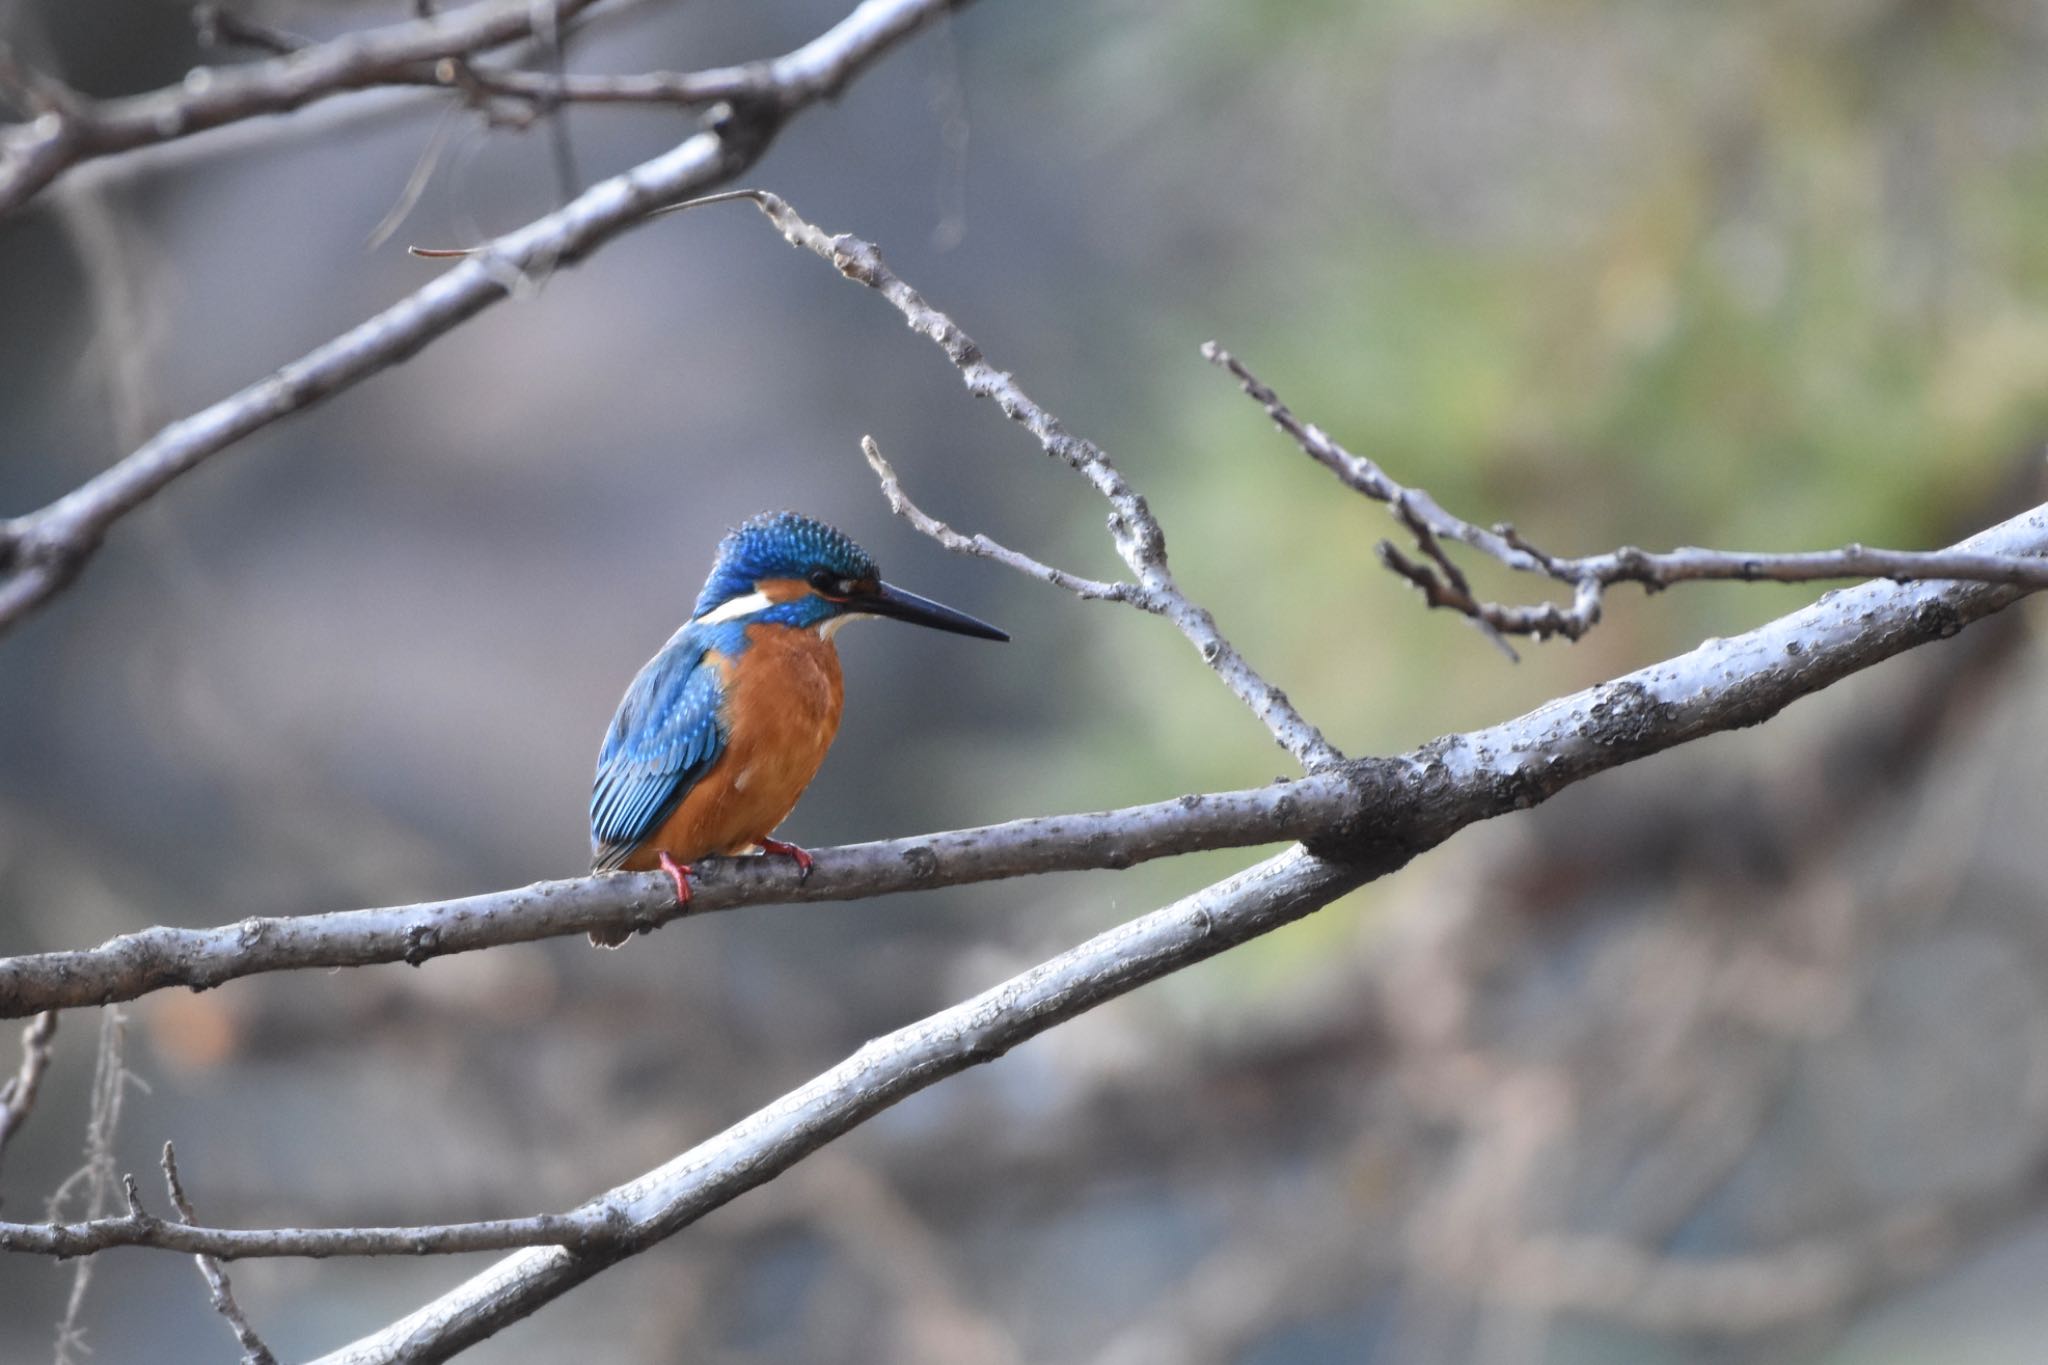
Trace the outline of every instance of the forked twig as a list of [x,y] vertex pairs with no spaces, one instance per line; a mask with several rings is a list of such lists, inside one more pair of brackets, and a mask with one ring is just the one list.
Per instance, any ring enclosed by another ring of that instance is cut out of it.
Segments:
[[[1985,554],[1960,550],[1908,551],[1873,549],[1855,543],[1835,550],[1787,553],[1730,552],[1686,547],[1658,554],[1627,546],[1608,553],[1572,558],[1548,554],[1505,523],[1487,529],[1446,512],[1425,490],[1400,485],[1371,460],[1347,450],[1316,425],[1299,418],[1235,356],[1211,341],[1201,349],[1204,357],[1231,373],[1281,430],[1348,487],[1388,506],[1428,562],[1417,561],[1384,540],[1376,548],[1383,565],[1418,587],[1430,607],[1454,610],[1493,632],[1577,640],[1600,621],[1606,588],[1629,581],[1653,592],[1684,581],[1803,582],[1834,579],[1888,579],[1894,582],[1937,580],[1980,582],[2028,588],[2048,587],[2048,560],[2029,556]],[[1512,606],[1480,599],[1442,545],[1446,541],[1466,545],[1516,571],[1547,577],[1574,590],[1570,605],[1551,602]]]
[[[243,1351],[242,1365],[276,1365],[276,1358],[251,1325],[233,1295],[230,1282],[216,1259],[201,1252],[194,1258],[207,1285],[212,1306],[228,1323]],[[170,1199],[182,1223],[189,1227],[197,1224],[196,1213],[182,1185],[172,1143],[165,1141],[160,1162]]]

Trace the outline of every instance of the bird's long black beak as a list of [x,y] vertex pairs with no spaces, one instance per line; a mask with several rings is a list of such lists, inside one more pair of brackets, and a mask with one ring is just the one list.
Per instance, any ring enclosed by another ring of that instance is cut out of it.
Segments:
[[846,600],[848,610],[892,618],[949,632],[996,641],[1006,641],[1010,638],[1006,632],[988,623],[929,599],[883,582],[871,593],[861,593]]

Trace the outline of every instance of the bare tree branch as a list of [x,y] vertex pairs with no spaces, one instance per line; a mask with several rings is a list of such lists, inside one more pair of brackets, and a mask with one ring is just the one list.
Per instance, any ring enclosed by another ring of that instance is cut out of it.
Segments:
[[[438,106],[447,115],[478,106],[477,93],[490,98],[492,91],[474,92],[432,70],[433,80],[386,82],[301,106],[288,117],[264,115],[222,124],[202,135],[149,143],[124,152],[83,161],[64,173],[61,182],[104,188],[182,172],[216,160],[254,152],[275,155],[346,129],[356,131]],[[666,0],[603,0],[575,16],[573,31],[582,36],[633,19],[637,12]],[[519,127],[529,126],[543,101],[508,90],[503,98],[478,110],[486,124]],[[250,38],[246,44],[264,51],[294,51],[313,42],[272,29],[273,43]],[[534,40],[529,38],[493,50],[494,59],[505,62],[526,61]],[[215,39],[237,41],[232,35],[215,30]],[[470,96],[459,101],[435,98],[449,95]],[[204,21],[203,6],[195,9],[195,19]],[[486,72],[506,69],[488,64]],[[0,126],[0,142],[9,134]],[[208,38],[202,23],[200,39]]]
[[[714,112],[709,127],[662,155],[593,186],[563,208],[493,241],[475,255],[369,320],[227,399],[167,427],[119,463],[42,510],[0,524],[0,633],[73,580],[113,524],[180,476],[247,435],[347,388],[408,356],[509,294],[528,277],[574,262],[661,207],[733,176],[759,156],[789,117],[836,92],[895,45],[965,0],[864,0],[845,19],[812,42],[764,64],[758,96]],[[394,26],[411,34],[408,53],[448,45],[450,32],[474,33],[489,17],[480,15],[466,28],[451,18]],[[527,24],[530,6],[512,6]],[[308,60],[304,54],[279,60],[288,65]]]
[[58,1022],[57,1011],[40,1012],[22,1032],[22,1056],[15,1075],[0,1083],[0,1158],[4,1158],[6,1146],[28,1117],[34,1107],[49,1060]]
[[954,364],[970,392],[994,402],[1005,415],[1029,431],[1047,454],[1083,475],[1112,508],[1109,527],[1118,552],[1139,580],[1116,595],[1118,599],[1167,619],[1193,643],[1205,662],[1268,729],[1276,741],[1311,773],[1336,768],[1345,757],[1295,709],[1284,692],[1261,677],[1226,639],[1209,613],[1181,592],[1168,565],[1164,531],[1144,500],[1095,444],[1068,432],[1055,417],[1024,392],[1009,373],[996,369],[962,328],[887,267],[875,245],[847,234],[828,235],[798,215],[784,199],[770,192],[750,189],[725,192],[675,206],[679,209],[735,200],[752,201],[792,245],[813,252],[849,278],[878,292],[903,315],[909,327],[936,342]]
[[[0,215],[18,208],[58,177],[81,162],[177,139],[258,116],[288,112],[334,95],[391,84],[451,84],[438,65],[532,36],[540,7],[522,0],[484,0],[451,14],[354,33],[247,64],[197,70],[179,84],[142,95],[91,102],[43,77],[34,78],[43,111],[33,122],[0,130]],[[213,26],[247,42],[263,32],[269,45],[288,40],[272,31],[254,29],[215,13]],[[595,0],[551,0],[558,21],[571,18]],[[15,79],[25,86],[31,80],[25,73]]]
[[[1854,578],[1973,581],[2038,589],[2048,586],[2048,561],[2019,555],[1872,549],[1855,543],[1835,550],[1787,553],[1720,551],[1688,547],[1656,554],[1628,546],[1603,554],[1568,559],[1543,552],[1507,524],[1485,529],[1446,512],[1425,490],[1400,485],[1371,460],[1348,451],[1317,426],[1299,418],[1236,357],[1212,341],[1201,348],[1205,358],[1229,371],[1281,429],[1350,488],[1389,506],[1429,562],[1418,562],[1383,540],[1376,549],[1384,564],[1423,592],[1427,605],[1455,610],[1492,632],[1577,640],[1599,622],[1606,587],[1632,581],[1653,592],[1683,581],[1802,582]],[[1441,545],[1446,540],[1464,544],[1517,571],[1544,576],[1574,588],[1574,602],[1508,606],[1480,599]]]
[[[564,73],[558,70],[535,71],[479,64],[470,49],[431,61],[391,65],[365,84],[460,89],[476,94],[550,105],[563,103],[648,104],[694,107],[722,101],[772,97],[776,94],[767,63],[754,63],[684,72],[661,71],[615,74]],[[203,4],[194,10],[202,41],[210,45],[237,44],[277,55],[288,55],[321,45],[262,23],[221,5]]]
[[609,927],[653,928],[684,915],[770,903],[844,900],[1053,871],[1119,868],[1173,854],[1329,836],[1360,813],[1346,778],[1332,775],[1246,791],[1199,795],[1101,813],[1034,818],[944,833],[815,851],[813,874],[803,881],[785,859],[706,859],[697,864],[688,907],[676,907],[672,883],[661,872],[594,876],[436,903],[305,916],[260,917],[204,930],[156,927],[121,936],[95,949],[0,958],[0,1017],[128,999],[169,987],[206,988],[262,971],[425,962],[447,954]]
[[765,63],[683,72],[660,71],[612,75],[543,72],[477,67],[472,72],[479,88],[493,95],[545,103],[654,104],[693,107],[722,101],[773,97],[775,92]]
[[[194,1257],[208,1288],[210,1301],[217,1312],[226,1320],[243,1350],[242,1365],[276,1365],[275,1356],[252,1327],[233,1295],[230,1282],[213,1256],[201,1253]],[[185,1192],[178,1172],[173,1145],[167,1141],[162,1149],[161,1165],[170,1199],[183,1224],[189,1226],[197,1223],[196,1214]]]
[[570,1215],[552,1214],[455,1224],[378,1227],[233,1229],[195,1225],[188,1215],[184,1222],[167,1222],[133,1206],[126,1214],[72,1222],[0,1223],[0,1250],[65,1258],[87,1256],[116,1247],[143,1247],[222,1260],[287,1257],[312,1258],[441,1255],[496,1251],[543,1245],[585,1250],[616,1236],[617,1229],[603,1211],[580,1210]]

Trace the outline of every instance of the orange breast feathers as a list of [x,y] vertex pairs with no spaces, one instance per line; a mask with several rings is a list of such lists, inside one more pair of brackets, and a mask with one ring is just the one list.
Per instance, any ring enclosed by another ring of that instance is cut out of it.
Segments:
[[642,842],[622,865],[627,870],[653,870],[662,851],[684,865],[706,855],[744,853],[759,845],[786,818],[819,769],[840,724],[843,700],[842,674],[835,646],[812,629],[754,624],[747,629],[749,647],[725,665],[727,739],[723,754],[691,788],[653,835]]

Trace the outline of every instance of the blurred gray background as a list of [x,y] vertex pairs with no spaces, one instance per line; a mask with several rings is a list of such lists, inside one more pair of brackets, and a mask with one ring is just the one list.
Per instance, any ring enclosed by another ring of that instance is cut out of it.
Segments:
[[[2043,655],[2021,610],[1742,733],[1636,767],[1459,841],[1301,925],[1113,1005],[928,1093],[471,1354],[477,1361],[1334,1362],[2036,1362],[2048,1333],[2048,998],[2039,834]],[[1546,546],[1934,544],[2035,500],[2048,417],[2048,5],[1985,0],[1679,5],[1006,4],[983,0],[797,122],[751,175],[824,227],[863,235],[1074,429],[1100,441],[1161,513],[1182,578],[1255,661],[1349,752],[1405,749],[1770,617],[1813,594],[1752,586],[1619,596],[1593,638],[1505,660],[1372,565],[1387,520],[1300,458],[1195,350],[1216,337],[1338,437],[1478,521],[1509,517]],[[928,511],[1086,573],[1114,571],[1098,504],[866,293],[731,206],[660,219],[338,399],[245,441],[123,523],[78,585],[0,643],[0,954],[87,945],[128,929],[441,898],[582,872],[593,753],[620,690],[687,611],[721,531],[757,509],[793,506],[844,527],[900,582],[1006,625],[1007,647],[878,625],[847,633],[848,723],[784,836],[817,845],[1265,782],[1287,763],[1167,626],[950,557],[890,518],[856,447],[871,432]],[[577,941],[148,999],[129,1011],[122,1163],[146,1175],[169,1137],[203,1216],[229,1225],[442,1222],[564,1208],[701,1140],[882,1033],[1249,860],[1248,852],[844,906],[705,917],[601,955]],[[432,277],[403,247],[463,245],[547,211],[561,195],[544,131],[494,131],[428,97],[365,113],[343,101],[265,126],[272,136],[100,168],[0,225],[0,512],[40,507],[175,419],[278,367]],[[0,26],[24,57],[95,95],[155,88],[203,61],[184,7],[159,0],[15,0]],[[474,1259],[236,1265],[243,1307],[287,1359],[337,1346],[474,1272]],[[638,5],[575,38],[574,70],[687,69],[787,50],[842,15],[825,0]],[[233,1358],[187,1259],[125,1251],[103,1257],[80,1315],[95,1362]],[[4,1210],[28,1218],[81,1159],[96,1023],[69,1015],[44,1101],[7,1156]],[[47,1360],[74,1268],[0,1259],[0,1362]],[[658,153],[691,127],[674,111],[578,107],[566,121],[585,181]],[[403,18],[409,5],[276,2],[248,11],[315,36]],[[371,240],[433,145],[425,193],[388,239]]]

